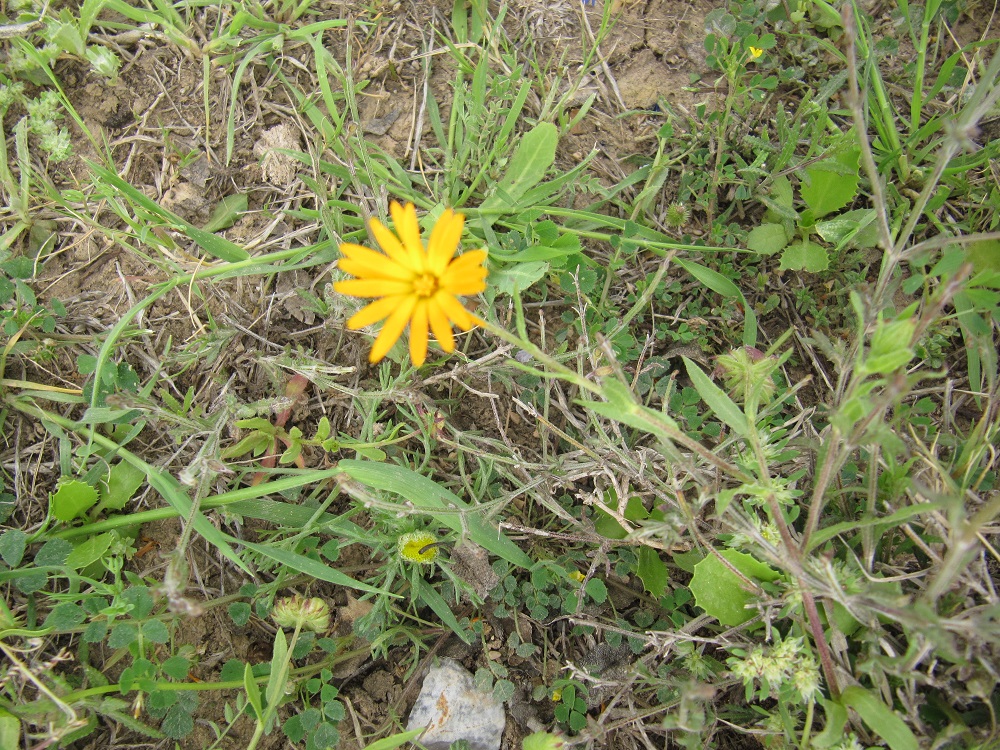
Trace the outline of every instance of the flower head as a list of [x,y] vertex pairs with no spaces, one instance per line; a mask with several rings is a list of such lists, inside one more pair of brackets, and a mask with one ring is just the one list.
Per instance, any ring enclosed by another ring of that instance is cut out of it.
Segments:
[[750,54],[753,59],[757,59],[761,57],[764,50],[761,48],[750,46],[749,45],[748,50]]
[[400,205],[394,201],[389,208],[397,231],[393,233],[375,218],[370,221],[370,230],[385,254],[351,243],[341,243],[340,269],[356,278],[334,283],[335,291],[350,296],[376,299],[347,320],[348,329],[357,330],[382,320],[386,321],[371,350],[369,360],[374,363],[382,359],[409,324],[410,334],[409,347],[412,362],[419,367],[426,359],[429,332],[433,333],[444,351],[450,353],[456,348],[451,323],[468,332],[479,320],[459,302],[458,297],[484,292],[487,272],[483,264],[487,256],[486,250],[476,250],[454,257],[462,234],[464,216],[449,209],[445,210],[435,225],[425,249],[413,204]]
[[324,632],[330,627],[330,607],[322,598],[316,597],[307,599],[299,595],[294,595],[277,600],[271,613],[271,617],[279,627],[286,628],[298,627],[315,632]]
[[424,531],[414,531],[400,536],[397,541],[397,551],[402,558],[412,563],[430,563],[439,555],[439,540],[431,533]]

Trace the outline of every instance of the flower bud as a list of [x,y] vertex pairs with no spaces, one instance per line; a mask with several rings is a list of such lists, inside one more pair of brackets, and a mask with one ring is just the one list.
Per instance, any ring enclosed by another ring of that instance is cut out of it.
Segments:
[[277,600],[270,616],[278,626],[284,628],[293,628],[297,627],[315,632],[324,632],[330,627],[330,606],[320,597],[307,598],[297,595]]

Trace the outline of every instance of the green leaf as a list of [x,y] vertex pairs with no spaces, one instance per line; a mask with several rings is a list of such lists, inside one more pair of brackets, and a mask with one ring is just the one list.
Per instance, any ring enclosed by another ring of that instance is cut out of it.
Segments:
[[737,300],[742,306],[745,318],[743,341],[745,346],[755,346],[757,336],[757,322],[753,307],[749,305],[741,290],[732,281],[722,274],[699,264],[679,258],[674,258],[674,263],[680,266],[702,283],[717,293],[725,297]]
[[125,590],[121,596],[124,601],[130,604],[132,608],[131,613],[133,617],[141,619],[149,616],[154,605],[154,601],[150,591],[149,587],[142,585],[134,585]]
[[806,179],[801,186],[800,191],[803,199],[812,211],[815,217],[819,218],[842,208],[852,201],[856,195],[859,181],[859,165],[860,149],[854,148],[837,155],[835,158],[817,163],[806,169]]
[[503,177],[483,202],[479,209],[486,223],[492,224],[494,218],[488,215],[493,213],[502,214],[518,211],[518,202],[527,191],[539,183],[553,163],[559,136],[555,124],[542,122],[523,135]]
[[876,246],[879,240],[878,229],[875,222],[876,214],[874,209],[860,209],[840,214],[829,220],[817,222],[816,231],[825,241],[839,248],[845,246],[860,248],[871,248]]
[[65,564],[67,559],[73,548],[72,544],[66,540],[62,539],[51,539],[43,544],[34,557],[34,564],[39,567],[54,566],[61,566]]
[[1000,272],[1000,240],[982,240],[968,244],[966,252],[966,259],[973,264],[974,272],[979,273],[983,271]]
[[187,679],[191,664],[189,660],[180,656],[172,656],[163,662],[161,666],[163,673],[179,682]]
[[170,638],[169,631],[165,624],[159,620],[149,620],[143,624],[141,631],[144,639],[153,643],[160,644],[164,644],[168,642]]
[[[435,482],[403,467],[388,464],[348,459],[342,459],[337,467],[359,482],[373,488],[395,493],[411,501],[415,507],[430,514],[440,523],[461,534],[467,533],[476,544],[515,565],[527,569],[532,567],[532,561],[522,550],[492,524],[484,519],[481,512]],[[463,519],[455,509],[465,511]]]
[[675,262],[708,288],[724,297],[735,299],[743,299],[740,289],[734,282],[722,274],[698,263],[675,257]]
[[495,684],[492,691],[493,699],[498,703],[504,703],[510,700],[516,692],[516,687],[512,681],[505,679],[499,679]]
[[544,277],[548,273],[550,266],[548,262],[542,261],[518,263],[501,269],[494,270],[490,275],[490,284],[498,294],[505,294],[512,297],[519,292],[525,291]]
[[925,502],[915,505],[906,506],[884,517],[873,517],[854,519],[830,525],[819,530],[810,537],[808,546],[805,552],[810,552],[831,539],[843,533],[859,530],[863,528],[875,527],[875,538],[881,537],[882,531],[900,525],[916,516],[945,508],[947,503],[943,500]]
[[169,737],[176,740],[182,739],[193,731],[194,725],[194,720],[193,715],[189,708],[179,705],[174,705],[168,710],[166,715],[161,723],[160,729]]
[[21,747],[21,727],[19,719],[5,709],[0,708],[0,750],[14,750]]
[[909,318],[885,322],[880,319],[872,336],[869,350],[861,366],[862,373],[887,375],[906,365],[914,357],[914,351],[910,346],[915,329],[915,322]]
[[543,732],[536,732],[524,738],[522,745],[522,750],[560,750],[566,746],[566,741],[564,737]]
[[[624,539],[628,534],[614,517],[608,514],[599,507],[595,506],[594,526],[596,531],[603,536],[610,539]],[[644,506],[640,497],[633,496],[628,498],[623,516],[630,521],[646,520],[650,515]]]
[[292,569],[316,579],[362,591],[399,598],[399,595],[360,582],[333,568],[313,559],[294,552],[270,545],[264,545],[243,541],[244,546]]
[[780,175],[773,180],[770,187],[770,196],[773,202],[779,206],[791,210],[794,205],[794,201],[793,188],[790,179],[785,175]]
[[826,721],[824,730],[815,737],[811,744],[820,749],[828,748],[844,740],[844,727],[848,720],[847,710],[839,703],[820,698],[824,710]]
[[587,595],[597,604],[603,604],[607,599],[608,594],[606,584],[601,580],[597,578],[592,578],[587,582],[586,591]]
[[702,561],[705,557],[701,552],[696,549],[686,552],[677,552],[672,555],[672,559],[679,569],[692,574],[694,573],[694,569],[698,562]]
[[53,628],[57,630],[67,630],[75,627],[83,623],[86,618],[86,614],[80,605],[70,602],[62,602],[54,607],[50,612],[46,618],[43,625],[44,628]]
[[244,668],[244,677],[243,675],[244,688],[247,694],[248,701],[253,709],[258,720],[263,716],[262,701],[260,690],[253,673],[251,665],[247,663]]
[[195,530],[210,544],[235,565],[249,574],[250,570],[228,543],[229,537],[213,525],[201,510],[194,508],[186,489],[168,472],[158,467],[154,467],[126,449],[115,445],[121,459],[143,470],[149,483],[173,509],[181,518],[190,518]]
[[892,750],[918,750],[919,745],[913,733],[901,718],[874,693],[856,685],[848,686],[842,693],[840,703],[855,710],[875,734],[882,738]]
[[97,643],[103,640],[107,634],[108,630],[108,623],[103,620],[96,620],[89,623],[82,636],[83,641],[87,643]]
[[275,635],[269,677],[265,691],[265,698],[267,706],[265,717],[265,732],[269,731],[279,703],[285,692],[289,668],[287,639],[282,629],[278,628]]
[[124,694],[134,690],[140,690],[144,692],[152,692],[156,690],[155,667],[149,659],[139,658],[134,661],[132,666],[122,671],[118,683],[120,691]]
[[139,631],[137,625],[131,622],[122,622],[116,624],[112,629],[108,641],[108,645],[112,648],[116,649],[125,647],[137,641]]
[[658,551],[648,546],[643,546],[639,548],[636,573],[643,582],[644,589],[657,599],[666,594],[669,577],[667,567],[659,555]]
[[50,498],[50,509],[52,516],[61,521],[68,522],[79,516],[98,502],[98,491],[90,485],[79,480],[62,481],[57,490]]
[[[712,553],[694,567],[694,575],[689,586],[697,604],[722,624],[728,626],[740,625],[754,617],[754,612],[745,608],[756,597],[745,589],[743,580]],[[749,555],[730,549],[718,553],[746,578],[772,581],[781,576],[778,572]]]
[[31,594],[45,588],[48,578],[47,574],[43,570],[29,569],[19,573],[15,580],[15,585],[18,590],[25,594]]
[[682,357],[695,389],[714,414],[739,435],[745,437],[750,434],[750,428],[746,416],[736,403],[706,375],[696,364],[686,357]]
[[825,271],[829,266],[829,256],[827,250],[821,246],[808,240],[802,240],[787,247],[782,254],[779,269],[798,271],[804,270],[815,273]]
[[98,560],[108,551],[115,539],[114,533],[107,532],[92,537],[76,545],[66,559],[65,566],[75,570],[80,570],[87,567]]
[[426,727],[418,727],[418,728],[383,738],[367,745],[363,750],[395,750],[401,746],[413,740],[426,731]]
[[[571,234],[565,237],[575,240],[573,244],[558,241],[552,245],[535,245],[502,258],[506,263],[520,263],[563,259],[580,252],[579,239]],[[558,247],[553,245],[557,244],[565,245]]]
[[446,601],[430,584],[418,576],[416,580],[419,588],[418,598],[436,614],[442,623],[446,625],[467,644],[472,644],[471,635],[463,629]]
[[667,415],[636,403],[634,395],[625,384],[613,379],[607,379],[602,385],[607,402],[591,401],[581,399],[576,402],[592,412],[655,435],[665,444],[670,444],[673,439],[668,430],[679,430],[675,421]]
[[217,205],[212,216],[202,229],[207,232],[214,233],[232,226],[242,213],[246,212],[248,208],[248,199],[244,192],[225,196]]
[[780,224],[764,223],[750,231],[747,238],[747,248],[762,255],[772,255],[787,246],[788,240],[784,227]]
[[124,461],[118,461],[111,469],[105,481],[101,483],[100,490],[102,506],[115,510],[122,510],[139,488],[145,482],[146,474],[141,468]]
[[[305,737],[306,731],[302,724],[302,715],[298,714],[291,717],[284,722],[282,726],[282,731],[289,740],[294,743],[300,743]],[[317,709],[307,709],[313,711],[317,714],[319,713]]]
[[21,563],[26,548],[27,540],[27,535],[22,531],[18,529],[7,529],[0,537],[0,556],[7,565],[12,568],[17,567]]
[[233,658],[228,660],[223,664],[219,674],[220,681],[227,682],[244,679],[245,668],[251,666],[238,659]]
[[228,612],[230,617],[237,626],[243,626],[249,621],[252,611],[250,604],[243,602],[236,602],[229,605]]
[[791,181],[784,174],[772,181],[767,195],[761,196],[760,201],[768,208],[764,213],[764,221],[773,224],[785,222],[790,226],[798,221],[799,216],[795,209],[795,200]]
[[93,620],[86,628],[83,632],[83,639],[85,643],[100,643],[108,633],[108,624],[106,620]]
[[188,225],[181,228],[184,233],[208,254],[224,261],[234,263],[249,259],[249,254],[246,250],[232,242],[220,236],[193,226]]

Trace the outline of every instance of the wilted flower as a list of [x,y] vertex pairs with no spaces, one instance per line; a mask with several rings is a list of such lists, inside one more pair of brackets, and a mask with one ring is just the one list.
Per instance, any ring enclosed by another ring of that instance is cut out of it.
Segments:
[[404,559],[412,563],[429,563],[436,559],[439,553],[437,538],[431,533],[424,531],[416,531],[401,535],[397,542],[398,553]]
[[330,626],[330,606],[320,597],[307,598],[297,595],[277,600],[270,616],[278,626],[284,628],[299,628],[316,632],[325,632]]

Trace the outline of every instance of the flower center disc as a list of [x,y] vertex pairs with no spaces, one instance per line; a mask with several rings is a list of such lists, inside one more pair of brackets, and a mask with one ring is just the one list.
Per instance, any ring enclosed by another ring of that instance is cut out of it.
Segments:
[[425,273],[413,279],[413,290],[415,294],[421,297],[429,297],[435,294],[438,288],[438,279],[433,275],[429,273]]

